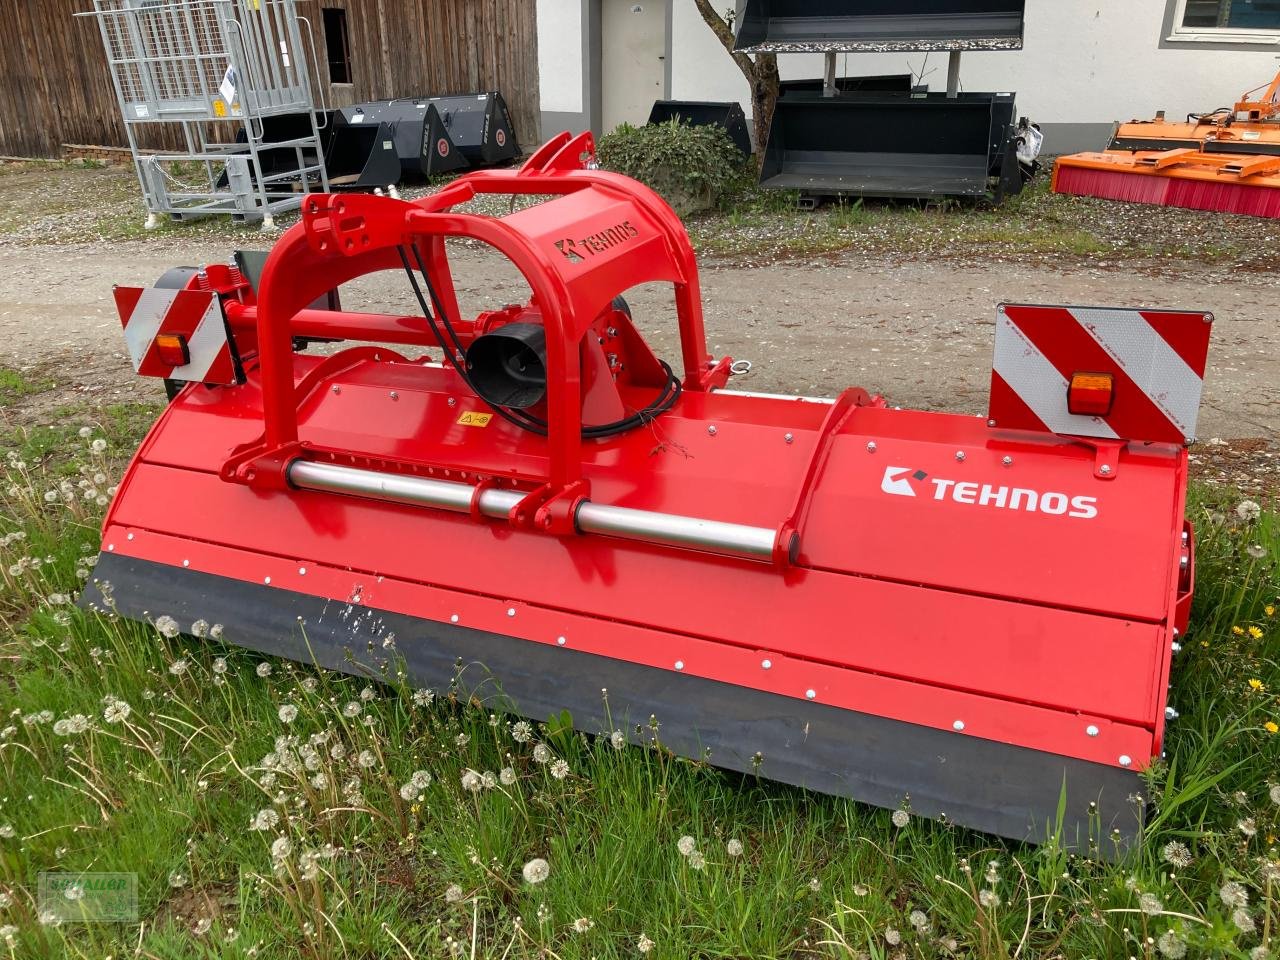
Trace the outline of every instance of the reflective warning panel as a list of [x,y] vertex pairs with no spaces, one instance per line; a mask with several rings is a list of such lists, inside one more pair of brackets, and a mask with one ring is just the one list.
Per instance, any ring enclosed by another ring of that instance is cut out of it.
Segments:
[[992,379],[988,417],[999,428],[1025,429],[1070,435],[1183,444],[1194,438],[1213,316],[1209,312],[1006,304],[998,306]]
[[114,294],[128,349],[136,372],[140,375],[224,385],[241,382],[221,307],[216,294],[209,291],[129,287],[116,287]]

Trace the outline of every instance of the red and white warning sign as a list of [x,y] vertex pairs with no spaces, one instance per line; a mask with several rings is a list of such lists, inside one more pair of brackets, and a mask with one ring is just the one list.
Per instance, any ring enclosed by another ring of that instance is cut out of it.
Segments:
[[115,288],[114,294],[127,345],[135,370],[139,375],[216,384],[233,384],[239,382],[236,365],[218,297],[214,292],[121,286]]
[[1182,444],[1194,439],[1213,317],[1208,312],[1005,304],[998,307],[990,403],[988,417],[999,428],[1047,431],[1059,434]]

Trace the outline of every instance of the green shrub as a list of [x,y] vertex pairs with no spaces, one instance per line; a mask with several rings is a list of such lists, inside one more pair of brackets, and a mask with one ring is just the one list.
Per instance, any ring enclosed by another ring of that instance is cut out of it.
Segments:
[[673,120],[665,123],[635,127],[625,123],[599,139],[597,146],[598,159],[602,167],[637,179],[661,194],[681,216],[714,207],[723,196],[742,186],[747,161],[719,126],[695,126]]

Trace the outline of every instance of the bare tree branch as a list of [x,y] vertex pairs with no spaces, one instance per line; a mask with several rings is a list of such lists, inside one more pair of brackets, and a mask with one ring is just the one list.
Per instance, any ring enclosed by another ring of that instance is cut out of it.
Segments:
[[753,56],[734,50],[734,36],[729,21],[714,10],[710,0],[693,0],[704,21],[734,61],[749,83],[752,92],[753,124],[758,151],[757,160],[762,161],[764,148],[776,101],[779,94],[779,77],[776,55],[772,53],[758,53]]

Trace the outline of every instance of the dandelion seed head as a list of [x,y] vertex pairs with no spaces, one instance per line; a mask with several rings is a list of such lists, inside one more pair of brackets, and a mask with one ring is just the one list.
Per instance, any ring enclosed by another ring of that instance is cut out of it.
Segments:
[[1234,910],[1232,914],[1232,922],[1242,934],[1248,934],[1253,933],[1256,929],[1255,920],[1246,907],[1242,907]]
[[93,430],[90,426],[84,426],[78,429],[78,434],[80,438],[87,439],[92,438]]
[[1241,501],[1237,506],[1235,510],[1237,516],[1241,521],[1250,522],[1258,520],[1261,515],[1261,507],[1257,502],[1247,499]]
[[226,659],[222,657],[217,657],[212,664],[212,672],[217,675],[222,675],[226,673],[228,669],[228,664]]
[[731,838],[726,844],[726,853],[732,857],[737,857],[743,855],[744,849],[742,842],[736,838]]
[[550,771],[553,777],[558,780],[564,780],[568,775],[570,771],[569,765],[564,759],[557,759],[550,765]]
[[207,621],[203,619],[197,619],[192,624],[190,633],[195,637],[200,638],[207,637],[209,630],[209,625]]
[[171,616],[165,615],[161,615],[155,619],[154,624],[156,630],[165,637],[171,639],[177,637],[180,632],[180,627],[177,621]]
[[101,454],[106,450],[108,445],[106,440],[102,438],[97,438],[91,441],[90,446],[91,451],[96,454]]
[[0,824],[0,839],[13,839],[16,835],[16,830],[10,823]]
[[907,827],[910,821],[910,815],[906,810],[898,809],[893,812],[891,819],[894,826],[901,829]]
[[701,851],[694,849],[688,856],[687,860],[690,867],[696,870],[702,870],[706,863],[705,858]]
[[357,764],[361,767],[367,769],[376,766],[378,762],[376,754],[372,751],[367,749],[361,751],[357,756]]
[[621,750],[626,744],[626,739],[624,735],[621,731],[616,730],[611,733],[609,738],[611,746],[616,750]]
[[280,862],[286,859],[291,855],[293,848],[292,840],[285,836],[279,836],[271,844],[270,850],[273,861]]
[[524,720],[520,720],[511,725],[511,733],[513,740],[519,743],[527,743],[532,739],[533,733],[533,729],[531,724]]
[[357,701],[350,701],[345,704],[342,709],[343,716],[347,718],[353,718],[359,715],[362,710],[361,704]]
[[255,831],[264,831],[272,829],[278,825],[280,817],[277,811],[270,807],[259,809],[252,819],[250,825],[250,830]]
[[1255,543],[1250,543],[1245,549],[1246,554],[1254,559],[1260,559],[1266,556],[1267,551],[1261,544]]
[[532,755],[534,760],[541,764],[545,764],[551,761],[554,755],[551,750],[545,743],[539,742],[534,746]]
[[1255,836],[1257,832],[1257,826],[1254,818],[1250,817],[1239,820],[1236,825],[1237,829],[1246,837],[1251,838]]
[[677,850],[682,856],[687,857],[693,853],[696,849],[696,841],[692,836],[686,835],[680,837],[677,842]]
[[293,722],[298,717],[298,709],[295,705],[286,703],[279,708],[278,712],[278,716],[281,722],[288,724]]
[[887,928],[884,933],[885,941],[891,946],[898,946],[901,942],[902,938],[900,932],[894,928]]
[[255,672],[258,677],[265,678],[269,676],[273,671],[273,665],[269,662],[263,661],[256,665]]
[[473,770],[467,769],[461,776],[461,786],[466,792],[477,793],[483,788],[483,782],[480,774]]
[[931,927],[931,924],[927,915],[921,910],[916,909],[910,912],[908,919],[910,924],[919,934],[924,935],[928,933]]
[[176,676],[180,676],[187,672],[190,663],[184,658],[179,658],[171,663],[168,669],[170,674]]
[[428,689],[416,689],[412,695],[412,701],[415,706],[425,707],[431,705],[434,700],[435,696],[434,692]]
[[425,770],[416,770],[411,774],[410,782],[420,790],[429,787],[433,779],[431,773]]
[[1160,915],[1163,911],[1163,905],[1159,897],[1152,893],[1148,892],[1143,892],[1139,898],[1139,908],[1142,913],[1151,916]]
[[367,685],[363,688],[362,688],[359,694],[360,699],[365,702],[370,702],[375,698],[376,694],[374,688],[371,686]]
[[459,733],[455,738],[455,744],[460,750],[466,748],[471,739],[470,735],[463,733]]
[[1161,954],[1169,960],[1180,960],[1185,956],[1187,947],[1186,943],[1175,930],[1168,930],[1157,939],[1157,946]]
[[177,889],[187,885],[187,878],[185,874],[179,870],[170,871],[168,878],[168,883],[171,888]]
[[651,939],[642,931],[636,944],[639,953],[644,954],[651,952],[656,943]]
[[543,882],[548,878],[550,871],[549,863],[544,858],[534,858],[526,863],[522,869],[522,875],[525,881],[535,885]]
[[574,920],[572,924],[572,928],[575,933],[584,933],[590,931],[594,926],[594,921],[589,918],[581,917]]
[[1170,841],[1162,847],[1162,856],[1165,861],[1178,868],[1185,868],[1192,864],[1193,858],[1189,848],[1183,843],[1179,841]]
[[1249,898],[1246,888],[1237,881],[1227,881],[1220,887],[1219,896],[1224,905],[1233,908],[1241,908],[1247,906]]
[[517,776],[513,767],[508,766],[501,769],[499,773],[499,780],[502,785],[507,786],[513,785],[517,781]]
[[816,876],[808,882],[808,889],[813,893],[818,893],[821,889],[821,881]]
[[130,714],[131,708],[129,704],[125,701],[113,698],[107,704],[104,710],[103,716],[105,721],[110,724],[117,724],[125,721]]
[[444,894],[445,903],[454,904],[461,902],[464,897],[463,889],[458,884],[451,884],[446,889]]
[[990,909],[999,906],[1001,901],[999,896],[995,891],[987,889],[981,889],[978,894],[979,903],[982,907]]

